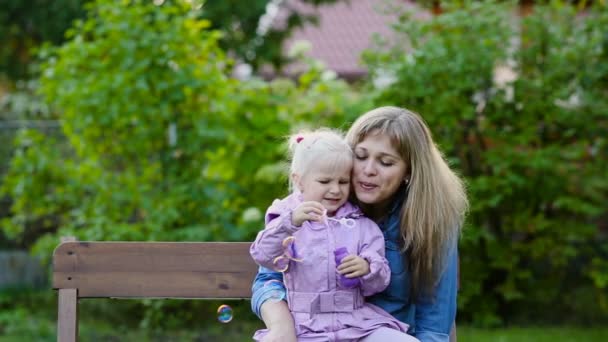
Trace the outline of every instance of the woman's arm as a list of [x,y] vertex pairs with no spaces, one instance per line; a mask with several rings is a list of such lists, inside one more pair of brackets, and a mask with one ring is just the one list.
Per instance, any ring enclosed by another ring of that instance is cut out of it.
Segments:
[[446,268],[443,273],[432,297],[424,297],[420,298],[416,301],[415,330],[415,336],[422,342],[448,342],[450,331],[454,322],[456,313],[456,308],[458,272],[458,253],[457,246],[453,246],[449,253]]
[[385,246],[384,237],[379,227],[372,221],[368,219],[360,219],[362,232],[361,236],[362,242],[359,252],[359,256],[365,259],[369,263],[370,273],[361,277],[361,288],[363,296],[369,296],[382,291],[389,285],[390,279],[390,268],[387,260],[385,257]]
[[283,282],[283,278],[282,274],[260,266],[252,287],[252,309],[255,314],[262,319],[269,330],[268,334],[264,337],[265,342],[283,341],[296,342],[296,336],[294,322],[286,301],[286,291]]

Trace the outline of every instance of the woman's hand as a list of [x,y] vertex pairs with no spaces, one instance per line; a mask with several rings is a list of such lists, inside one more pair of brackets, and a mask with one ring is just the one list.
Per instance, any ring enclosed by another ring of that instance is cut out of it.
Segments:
[[341,263],[337,269],[340,274],[344,275],[348,278],[353,278],[362,276],[367,275],[370,271],[370,267],[368,262],[364,259],[356,255],[349,255],[344,257]]
[[297,227],[301,226],[304,221],[321,221],[325,209],[321,203],[314,201],[309,201],[301,203],[298,207],[296,207],[292,213],[292,224]]

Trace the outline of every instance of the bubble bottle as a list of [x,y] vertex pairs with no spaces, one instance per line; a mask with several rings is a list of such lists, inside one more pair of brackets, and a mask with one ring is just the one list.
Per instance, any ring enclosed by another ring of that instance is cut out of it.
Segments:
[[[360,280],[358,277],[354,278],[348,278],[344,275],[340,275],[340,287],[348,289],[352,289],[360,285]],[[340,247],[336,249],[335,248],[334,253],[336,268],[342,261],[342,259],[348,255],[348,251],[346,247]]]

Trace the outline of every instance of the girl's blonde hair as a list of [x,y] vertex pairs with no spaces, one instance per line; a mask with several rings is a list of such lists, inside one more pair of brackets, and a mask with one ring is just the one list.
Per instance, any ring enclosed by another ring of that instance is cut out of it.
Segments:
[[[336,168],[346,165],[352,165],[353,159],[353,154],[352,150],[345,140],[342,132],[325,128],[320,128],[313,131],[301,131],[288,137],[290,163],[290,176],[296,174],[303,176],[313,169],[317,170],[330,171]],[[289,177],[290,181],[290,191],[297,190],[294,186],[292,177]]]
[[402,246],[402,252],[407,252],[412,282],[412,291],[414,295],[431,293],[446,265],[448,252],[457,242],[468,206],[468,202],[463,182],[450,168],[432,139],[431,133],[424,121],[419,115],[408,110],[396,107],[380,107],[364,114],[356,120],[348,132],[346,138],[352,149],[370,134],[381,134],[389,137],[393,145],[407,165],[409,176],[407,191],[400,213],[400,230]]

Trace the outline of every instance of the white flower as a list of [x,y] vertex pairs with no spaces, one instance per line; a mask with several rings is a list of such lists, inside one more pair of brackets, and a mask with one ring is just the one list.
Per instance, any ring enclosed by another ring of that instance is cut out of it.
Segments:
[[306,40],[298,40],[293,43],[288,52],[288,56],[291,57],[303,56],[304,54],[312,49],[312,45],[310,41]]
[[396,82],[397,78],[393,72],[389,70],[383,69],[379,69],[373,79],[374,88],[379,89],[384,89],[390,86]]
[[567,100],[557,99],[553,103],[557,106],[566,109],[575,109],[579,107],[580,107],[581,103],[579,92],[577,91],[570,95]]
[[324,81],[328,81],[335,80],[337,77],[337,73],[332,70],[325,70],[322,72],[321,79]]
[[501,65],[494,68],[493,77],[493,82],[496,88],[503,89],[509,84],[513,82],[518,79],[518,74],[510,67],[506,65]]
[[252,68],[250,64],[244,63],[239,63],[234,69],[233,73],[235,78],[239,79],[240,80],[247,80],[251,78],[252,72]]
[[242,218],[243,222],[253,222],[258,221],[262,219],[262,215],[259,209],[255,207],[250,207],[243,211]]

